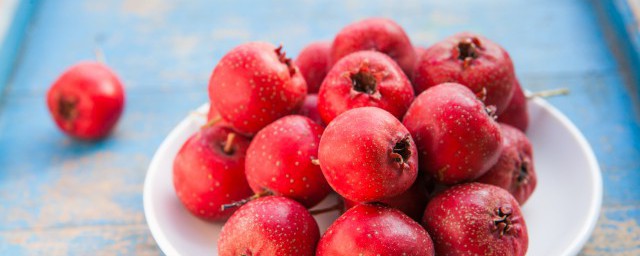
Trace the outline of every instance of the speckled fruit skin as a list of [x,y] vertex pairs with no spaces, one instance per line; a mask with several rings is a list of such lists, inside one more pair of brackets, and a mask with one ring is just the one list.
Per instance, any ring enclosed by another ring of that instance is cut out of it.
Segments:
[[255,193],[270,191],[277,195],[281,195],[294,199],[309,208],[315,205],[327,196],[331,189],[327,183],[319,166],[313,164],[312,160],[318,158],[318,148],[323,128],[310,119],[299,115],[290,115],[277,120],[266,127],[256,134],[247,150],[246,167],[246,176],[249,184]]
[[[380,201],[380,203],[399,210],[417,222],[421,221],[428,199],[429,192],[423,178],[422,177],[418,177],[413,185],[406,191],[399,195]],[[359,203],[343,198],[345,209],[349,209],[359,204]]]
[[409,38],[401,26],[392,20],[381,18],[369,18],[351,24],[343,28],[336,36],[332,44],[330,58],[331,66],[339,61],[341,58],[357,51],[370,50],[381,52],[389,56],[398,63],[398,64],[407,75],[411,74],[416,58],[414,49]]
[[329,68],[329,57],[331,46],[331,42],[314,42],[308,45],[302,50],[294,61],[296,65],[305,79],[306,83],[307,83],[308,93],[318,93],[319,88],[327,73]]
[[225,153],[223,149],[226,143],[227,136],[233,131],[229,128],[216,125],[204,128],[194,134],[185,142],[176,156],[173,167],[173,181],[177,196],[186,208],[194,215],[203,219],[215,221],[227,219],[235,210],[235,207],[222,211],[221,206],[249,197],[253,194],[245,178],[244,171],[245,153],[249,145],[249,139],[236,134],[230,153]]
[[408,78],[391,58],[381,53],[373,51],[360,51],[346,56],[336,63],[328,73],[320,89],[318,96],[318,110],[325,123],[331,122],[335,117],[348,110],[360,107],[370,106],[382,108],[393,114],[396,118],[401,119],[414,98],[412,86]]
[[537,184],[537,177],[534,166],[532,146],[525,134],[515,128],[505,124],[501,124],[503,139],[503,149],[497,163],[485,174],[475,181],[495,185],[507,190],[516,198],[520,205],[523,205],[534,191]]
[[98,140],[107,136],[116,124],[123,111],[125,98],[123,86],[117,76],[105,65],[95,62],[82,62],[69,68],[52,84],[47,93],[47,104],[50,112],[56,124],[64,133],[78,139],[87,140]]
[[519,129],[525,133],[529,125],[529,118],[527,100],[526,96],[523,91],[519,83],[516,80],[516,87],[512,98],[510,102],[505,111],[500,114],[497,118],[498,122],[507,124]]
[[[468,87],[481,98],[485,98],[486,105],[495,105],[498,114],[505,110],[511,99],[515,85],[515,77],[513,64],[508,54],[502,47],[482,36],[467,32],[463,32],[452,36],[429,47],[419,60],[413,76],[413,84],[417,94],[436,85],[447,82],[457,82]],[[469,48],[460,48],[461,43]],[[460,50],[470,48],[472,50]],[[486,89],[486,95],[482,89]]]
[[487,112],[483,103],[465,86],[454,83],[445,83],[431,88],[419,95],[412,104],[404,118],[403,123],[411,134],[417,145],[420,155],[420,170],[434,178],[438,182],[446,184],[453,184],[472,180],[482,175],[498,161],[502,147],[502,137],[499,125]]
[[427,48],[422,46],[414,46],[414,50],[416,55],[416,60],[410,76],[408,76],[412,79],[416,68],[417,68],[419,61],[420,60],[422,55],[426,52]]
[[337,219],[328,229],[319,241],[316,256],[370,255],[399,255],[430,256],[434,255],[434,246],[429,234],[416,222],[398,210],[381,205],[369,204],[362,204],[353,207]]
[[277,196],[267,196],[248,202],[232,215],[223,227],[218,240],[218,255],[223,256],[254,255],[280,255],[313,256],[320,236],[318,225],[314,219],[304,206],[288,198]]
[[417,175],[417,163],[418,159],[416,147],[408,131],[397,119],[387,112],[381,109],[373,107],[364,107],[350,110],[337,117],[327,127],[320,141],[319,154],[320,165],[327,180],[333,189],[343,197],[356,202],[371,202],[378,201],[401,194],[409,188],[415,180]]
[[423,225],[432,237],[435,247],[436,254],[444,256],[451,255],[509,255],[518,256],[525,255],[528,247],[528,236],[526,224],[517,201],[505,190],[496,186],[478,183],[465,183],[451,188],[434,197],[428,204],[424,214]]
[[309,118],[318,124],[322,126],[326,126],[323,121],[318,110],[318,98],[317,94],[308,94],[298,114],[305,116]]
[[209,83],[209,95],[211,102],[220,113],[224,119],[238,131],[247,134],[254,134],[268,124],[283,116],[297,112],[301,106],[306,95],[306,83],[298,69],[284,54],[282,50],[268,43],[260,42],[252,42],[237,46],[225,55],[219,62],[212,73]]

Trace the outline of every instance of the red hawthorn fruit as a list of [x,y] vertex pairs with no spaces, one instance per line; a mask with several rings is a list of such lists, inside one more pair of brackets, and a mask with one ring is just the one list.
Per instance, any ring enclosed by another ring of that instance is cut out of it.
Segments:
[[97,140],[106,137],[112,130],[122,114],[125,99],[123,86],[117,76],[105,65],[95,62],[82,62],[71,67],[58,78],[49,89],[47,93],[47,104],[52,117],[59,128],[68,135],[83,140]]
[[265,126],[281,117],[297,112],[302,105],[307,92],[306,83],[299,70],[284,53],[281,47],[277,48],[269,43],[259,42],[252,42],[240,45],[228,52],[220,61],[213,71],[209,83],[209,95],[211,102],[225,120],[238,131],[249,135],[254,134]]

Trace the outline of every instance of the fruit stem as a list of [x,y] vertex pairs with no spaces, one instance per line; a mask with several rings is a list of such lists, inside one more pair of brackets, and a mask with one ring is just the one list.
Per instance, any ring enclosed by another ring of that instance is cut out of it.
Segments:
[[239,207],[253,200],[266,196],[273,195],[273,193],[269,190],[264,189],[266,190],[264,190],[249,197],[229,204],[223,204],[221,207],[222,211],[232,208]]
[[334,211],[337,210],[341,210],[344,208],[344,204],[342,200],[338,200],[335,204],[329,207],[325,208],[310,210],[310,214],[315,215],[321,214]]
[[311,163],[314,165],[319,166],[320,164],[320,163],[319,159],[315,158],[312,157],[311,159]]
[[236,134],[232,132],[227,135],[227,137],[224,148],[223,149],[224,153],[228,154],[232,153],[233,142],[234,138],[235,140]]
[[222,118],[220,115],[218,115],[210,120],[202,126],[201,127],[202,129],[210,127],[214,125],[223,119]]
[[103,51],[100,47],[96,47],[94,51],[95,57],[97,61],[98,62],[102,64],[106,64],[106,59]]
[[561,95],[568,95],[570,91],[568,88],[559,88],[557,89],[545,90],[531,93],[527,93],[526,96],[527,99],[532,99],[538,97],[544,98]]

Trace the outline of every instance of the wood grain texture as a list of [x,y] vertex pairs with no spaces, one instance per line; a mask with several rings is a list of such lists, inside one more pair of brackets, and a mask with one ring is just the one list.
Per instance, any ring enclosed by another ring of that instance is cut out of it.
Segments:
[[[415,44],[426,46],[453,33],[464,30],[479,32],[500,43],[510,52],[523,85],[532,91],[566,86],[572,90],[571,96],[554,98],[549,101],[568,116],[586,136],[594,149],[603,171],[605,191],[603,211],[597,228],[582,255],[639,255],[640,189],[640,115],[637,103],[628,93],[632,85],[622,78],[629,73],[618,64],[608,46],[589,2],[578,0],[554,1],[470,0],[456,1],[282,1],[276,2],[195,0],[188,3],[168,0],[109,0],[101,1],[43,0],[33,19],[24,48],[0,106],[0,220],[0,255],[53,254],[155,255],[160,254],[145,225],[142,206],[142,186],[147,166],[155,150],[174,125],[207,99],[206,88],[209,75],[219,58],[235,45],[252,40],[261,40],[284,44],[286,50],[294,56],[305,44],[317,40],[329,40],[342,26],[364,17],[381,16],[392,18],[404,26]],[[96,143],[84,143],[71,140],[57,130],[47,113],[44,97],[47,88],[65,68],[82,60],[93,59],[93,51],[98,45],[105,51],[108,64],[123,78],[127,93],[126,110],[114,134],[106,140]]]

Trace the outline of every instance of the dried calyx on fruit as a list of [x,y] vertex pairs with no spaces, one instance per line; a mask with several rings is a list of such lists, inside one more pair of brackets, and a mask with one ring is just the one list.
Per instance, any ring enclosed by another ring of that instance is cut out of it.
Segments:
[[496,114],[502,113],[507,107],[512,97],[515,88],[516,80],[513,64],[507,52],[499,45],[482,36],[473,33],[463,32],[454,35],[434,44],[425,51],[417,62],[413,75],[413,85],[417,94],[441,83],[454,82],[464,85],[477,95],[487,106],[496,106]]
[[[322,171],[333,189],[342,196],[352,201],[361,202],[375,202],[399,195],[407,190],[415,181],[417,174],[417,157],[415,144],[406,128],[393,116],[380,108],[368,107],[363,107],[350,110],[340,115],[328,125],[321,139],[318,156]],[[336,154],[337,149],[340,153]]]
[[496,186],[478,183],[466,183],[454,186],[436,195],[428,204],[424,212],[423,225],[429,233],[433,239],[437,255],[511,255],[520,256],[525,255],[528,248],[528,237],[526,225],[518,203],[514,197],[505,190]]
[[337,116],[350,109],[369,106],[381,108],[393,114],[396,118],[401,119],[414,97],[411,83],[395,62],[386,55],[373,51],[360,51],[346,56],[336,63],[328,73],[320,88],[318,96],[318,110],[324,122],[329,123]]
[[261,129],[279,118],[297,112],[302,105],[307,93],[306,82],[291,60],[287,58],[281,46],[277,48],[269,43],[259,42],[253,42],[237,46],[225,55],[216,66],[209,81],[209,94],[210,102],[227,124],[239,132],[248,135],[253,135]]
[[449,185],[474,180],[488,171],[498,160],[502,147],[502,136],[499,124],[495,120],[491,106],[487,107],[465,86],[455,83],[445,83],[430,88],[418,96],[412,104],[402,122],[415,139],[420,155],[420,169],[438,182]]

